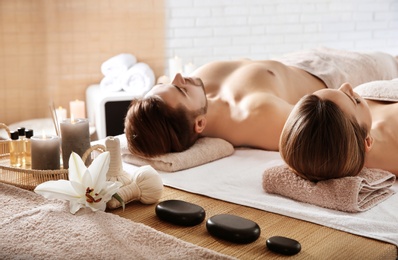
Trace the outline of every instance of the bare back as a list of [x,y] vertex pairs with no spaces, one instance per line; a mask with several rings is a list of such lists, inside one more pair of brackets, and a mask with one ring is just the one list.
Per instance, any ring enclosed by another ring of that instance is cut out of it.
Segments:
[[207,118],[208,123],[202,135],[206,136],[222,138],[237,146],[244,146],[268,150],[278,150],[279,137],[285,122],[294,104],[305,95],[326,87],[322,81],[303,70],[287,66],[279,62],[270,60],[262,61],[241,60],[237,61],[216,62],[210,63],[196,70],[193,75],[201,78],[204,83],[209,104]]
[[374,145],[367,155],[365,166],[372,168],[380,168],[391,172],[398,175],[398,103],[392,103],[368,101],[372,116],[373,122],[372,124],[371,135],[374,139]]

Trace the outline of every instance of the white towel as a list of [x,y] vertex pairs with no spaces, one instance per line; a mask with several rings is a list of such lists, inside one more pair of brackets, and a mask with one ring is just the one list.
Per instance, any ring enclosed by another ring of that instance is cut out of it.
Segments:
[[[265,169],[284,164],[278,152],[272,152],[256,149],[236,149],[232,155],[195,167],[171,173],[159,172],[163,180],[164,185],[226,201],[296,218],[312,222],[347,232],[384,241],[392,243],[398,246],[398,216],[397,212],[398,198],[398,183],[393,184],[392,189],[396,194],[369,210],[358,213],[350,213],[328,209],[310,204],[295,201],[291,199],[276,195],[265,193],[262,187],[262,176]],[[138,167],[124,162],[122,167],[127,171],[132,171]]]
[[363,97],[367,99],[375,100],[384,101],[398,102],[398,78],[391,80],[384,80],[374,81],[362,84],[355,88],[354,91],[356,92]]
[[137,60],[135,56],[131,54],[126,53],[122,53],[117,55],[110,58],[101,64],[101,71],[104,76],[111,76],[116,77],[127,71],[127,70],[135,64],[136,64]]
[[121,77],[120,80],[123,90],[127,92],[133,93],[136,95],[143,95],[152,88],[155,82],[155,76],[153,71],[147,63],[139,62],[126,71]]
[[112,76],[106,76],[101,80],[100,85],[100,89],[105,92],[117,92],[122,90],[122,85],[118,77]]

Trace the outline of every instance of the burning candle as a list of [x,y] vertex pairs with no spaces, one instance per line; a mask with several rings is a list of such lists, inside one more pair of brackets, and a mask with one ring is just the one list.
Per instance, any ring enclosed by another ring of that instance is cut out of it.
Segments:
[[182,60],[178,57],[177,56],[169,60],[169,77],[171,81],[172,81],[177,73],[182,73]]
[[31,137],[31,165],[32,169],[41,170],[55,170],[60,169],[60,139],[58,136],[50,135],[43,135],[41,136],[35,136]]
[[62,122],[63,120],[67,118],[67,110],[61,106],[60,107],[56,109],[56,114],[58,122]]
[[[77,153],[81,158],[85,152],[90,148],[90,140],[89,123],[88,119],[71,119],[67,119],[62,121],[60,127],[62,139],[62,148],[63,168],[68,170],[69,166],[68,164],[70,155],[73,152]],[[89,163],[89,160],[86,161]]]
[[70,113],[72,119],[72,117],[77,118],[85,118],[85,102],[80,100],[70,101]]

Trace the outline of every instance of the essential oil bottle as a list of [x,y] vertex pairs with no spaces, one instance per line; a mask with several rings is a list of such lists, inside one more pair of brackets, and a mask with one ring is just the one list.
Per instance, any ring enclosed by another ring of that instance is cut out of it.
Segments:
[[24,160],[25,166],[30,167],[31,165],[31,141],[30,139],[33,135],[34,131],[31,129],[27,129],[25,132],[25,139],[23,140],[24,146]]
[[19,127],[17,130],[19,135],[19,139],[21,140],[23,150],[22,151],[21,158],[22,162],[21,160],[22,165],[21,166],[25,165],[25,152],[26,154],[25,147],[25,138],[26,140],[25,135],[25,127]]
[[21,167],[23,163],[23,159],[24,145],[21,139],[19,139],[19,135],[18,131],[14,131],[12,132],[11,133],[11,141],[9,142],[10,158],[10,165],[14,167]]

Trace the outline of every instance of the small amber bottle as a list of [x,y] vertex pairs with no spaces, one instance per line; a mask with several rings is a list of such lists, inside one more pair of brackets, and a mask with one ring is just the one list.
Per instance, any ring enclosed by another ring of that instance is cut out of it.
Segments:
[[25,164],[25,143],[24,145],[25,141],[25,127],[21,127],[17,129],[19,136],[20,142],[21,140],[23,151],[22,149],[21,160],[22,160],[21,163],[22,165],[20,166],[24,166]]
[[31,142],[30,138],[32,137],[34,132],[33,131],[32,129],[27,129],[25,132],[25,139],[23,140],[24,146],[24,158],[25,166],[30,167],[31,165]]
[[24,146],[21,139],[19,139],[19,135],[18,131],[15,131],[11,132],[11,141],[9,142],[10,158],[10,165],[14,167],[20,167],[22,166],[22,162],[24,150]]

